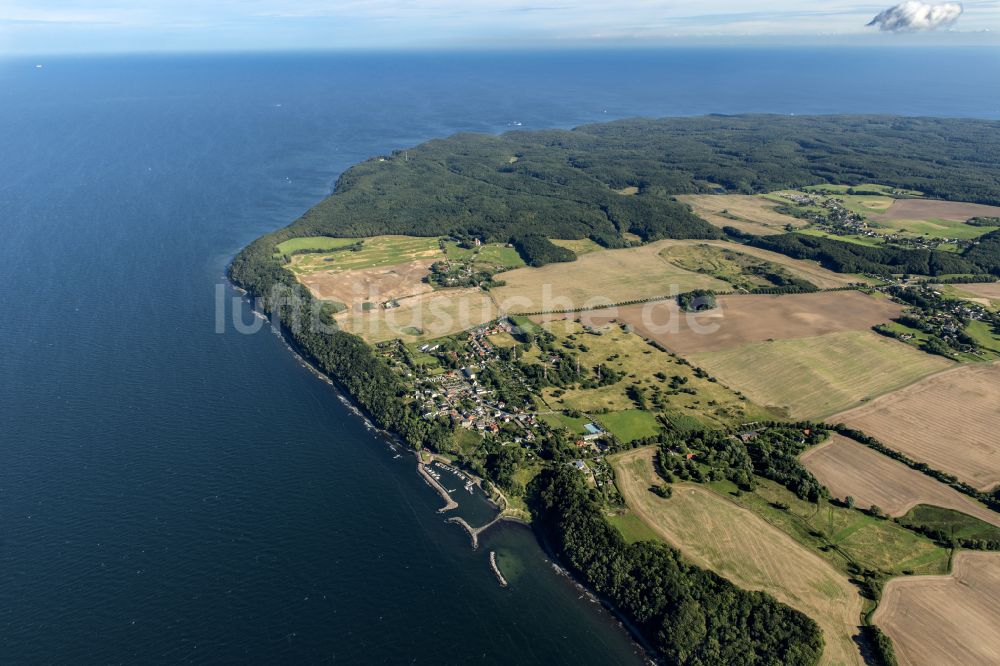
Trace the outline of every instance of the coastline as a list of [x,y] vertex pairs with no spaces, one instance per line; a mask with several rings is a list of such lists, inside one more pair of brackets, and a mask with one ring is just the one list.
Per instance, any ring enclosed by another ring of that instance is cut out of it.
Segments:
[[[555,573],[564,578],[592,603],[596,603],[609,613],[628,636],[647,664],[654,665],[659,664],[655,651],[638,629],[609,601],[597,595],[560,564],[547,543],[542,539],[532,523],[516,516],[506,515],[506,498],[497,490],[505,505],[493,520],[478,529],[470,527],[464,519],[452,517],[447,522],[459,523],[470,535],[474,550],[478,545],[478,536],[489,528],[499,524],[508,523],[530,529],[535,539]],[[283,330],[278,330],[268,314],[257,309],[255,303],[256,297],[248,290],[242,289],[227,276],[226,282],[241,293],[242,298],[256,315],[266,321],[274,334],[279,337],[295,360],[317,378],[333,388],[338,398],[356,417],[361,418],[367,428],[394,442],[390,446],[400,446],[415,456],[419,467],[423,465],[420,453],[402,441],[399,435],[375,425],[370,415],[354,400],[349,391],[333,378],[320,370],[296,349]],[[448,497],[449,501],[454,502],[444,489],[435,480],[436,490]],[[456,502],[454,507],[445,506],[436,512],[441,513],[458,507]],[[466,472],[481,487],[482,479]],[[428,473],[424,480],[429,483],[428,479],[433,480]]]

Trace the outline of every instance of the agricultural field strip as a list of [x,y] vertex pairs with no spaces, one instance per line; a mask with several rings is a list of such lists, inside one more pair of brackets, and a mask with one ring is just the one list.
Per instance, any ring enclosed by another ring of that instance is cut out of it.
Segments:
[[790,418],[823,418],[907,386],[927,376],[955,366],[952,361],[925,353],[903,343],[880,336],[870,331],[847,331],[810,337],[749,343],[720,351],[685,354],[692,363],[703,368],[728,386],[741,391],[756,404],[785,411]]
[[898,578],[889,581],[884,590],[881,602],[871,620],[892,638],[900,664],[916,666],[937,666],[941,664],[960,664],[964,666],[993,665],[1000,663],[1000,592],[1000,553],[963,551],[955,555],[952,574],[945,576],[929,576]]
[[687,484],[674,485],[674,496],[665,501],[648,490],[655,481],[653,466],[654,449],[644,448],[609,457],[620,489],[630,509],[668,543],[679,549],[696,564],[713,570],[744,589],[763,590],[814,619],[823,629],[827,645],[822,663],[864,663],[852,638],[857,634],[863,602],[855,587],[831,565],[796,542],[791,537],[749,511],[699,486]]
[[654,300],[669,295],[673,289],[677,293],[701,288],[726,291],[731,288],[723,281],[680,268],[662,259],[658,254],[670,241],[659,241],[647,245],[630,248],[590,252],[571,262],[549,264],[539,268],[522,268],[502,273],[497,277],[507,285],[492,290],[498,303],[508,313],[525,313],[545,311],[573,311],[628,301]]
[[930,466],[952,474],[984,491],[1000,483],[1000,438],[996,435],[1000,420],[1000,363],[957,366],[949,372],[940,373],[883,396],[864,405],[829,418],[829,422],[846,424],[880,440],[884,444]]
[[919,503],[953,509],[1000,527],[1000,515],[942,483],[850,439],[833,433],[828,441],[803,453],[799,459],[821,483],[827,486],[833,496],[841,498],[851,495],[859,506],[867,508],[874,504],[893,516],[902,516]]

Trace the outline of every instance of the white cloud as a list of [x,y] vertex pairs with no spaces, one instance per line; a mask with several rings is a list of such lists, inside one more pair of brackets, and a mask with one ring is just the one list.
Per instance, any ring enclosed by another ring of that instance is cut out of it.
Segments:
[[907,0],[880,13],[869,22],[867,26],[877,26],[881,31],[896,32],[912,32],[937,29],[943,27],[949,27],[955,23],[964,11],[962,4],[955,2],[948,2],[940,4],[930,4],[915,0]]

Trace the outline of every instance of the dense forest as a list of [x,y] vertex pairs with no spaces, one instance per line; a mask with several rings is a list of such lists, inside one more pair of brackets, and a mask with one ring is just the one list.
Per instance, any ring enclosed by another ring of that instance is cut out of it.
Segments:
[[678,551],[656,542],[626,543],[616,529],[604,520],[600,508],[591,499],[579,473],[566,465],[538,476],[532,490],[541,529],[561,560],[594,590],[608,599],[638,627],[666,663],[707,665],[752,664],[816,664],[823,650],[823,635],[814,621],[801,613],[782,604],[763,592],[743,591],[721,577],[686,562]]
[[798,117],[751,115],[623,121],[580,127],[571,131],[517,131],[498,136],[464,134],[428,142],[407,151],[368,160],[347,170],[338,181],[334,193],[276,238],[321,235],[359,237],[387,234],[429,235],[456,234],[506,242],[527,231],[552,238],[590,238],[607,247],[621,246],[623,233],[633,233],[644,239],[718,237],[721,233],[671,197],[681,193],[726,191],[752,193],[813,184],[870,182],[923,191],[933,197],[1000,205],[1000,122],[869,116]]

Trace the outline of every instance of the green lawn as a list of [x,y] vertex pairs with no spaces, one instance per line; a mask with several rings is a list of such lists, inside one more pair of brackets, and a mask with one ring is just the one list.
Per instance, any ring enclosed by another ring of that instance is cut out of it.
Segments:
[[585,434],[585,425],[592,422],[590,418],[585,416],[577,417],[572,417],[560,412],[539,414],[539,417],[551,427],[558,429],[565,429],[576,435],[580,435]]
[[660,424],[651,413],[641,410],[628,410],[598,415],[598,421],[621,441],[627,443],[657,434],[661,428]]
[[616,528],[627,542],[632,543],[643,541],[647,541],[662,542],[662,540],[648,525],[635,515],[629,512],[621,515],[615,514],[608,517],[608,522]]

